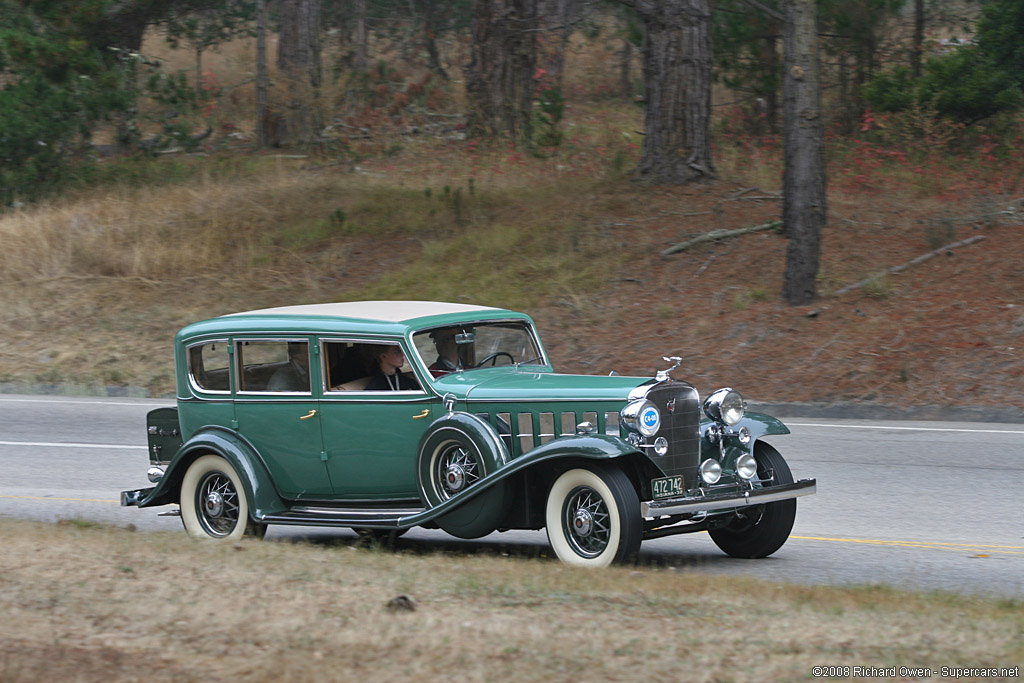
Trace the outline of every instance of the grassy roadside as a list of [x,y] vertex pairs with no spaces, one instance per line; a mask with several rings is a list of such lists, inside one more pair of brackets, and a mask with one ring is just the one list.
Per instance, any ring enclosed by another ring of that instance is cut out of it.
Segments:
[[[645,567],[584,572],[544,560],[486,556],[417,555],[343,546],[246,542],[235,544],[196,543],[179,534],[139,533],[82,522],[47,524],[0,519],[4,550],[0,561],[0,681],[73,680],[282,680],[323,681],[370,677],[374,680],[578,680],[727,681],[812,680],[812,666],[937,667],[946,666],[1011,667],[1024,661],[1024,613],[1018,600],[898,592],[887,588],[798,587],[734,578],[710,586],[708,577]],[[387,603],[402,594],[416,602],[414,611],[390,609]]]

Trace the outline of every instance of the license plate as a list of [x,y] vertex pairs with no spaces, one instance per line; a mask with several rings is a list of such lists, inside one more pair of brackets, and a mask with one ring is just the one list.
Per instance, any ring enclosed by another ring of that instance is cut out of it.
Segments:
[[660,499],[684,495],[683,480],[681,474],[676,476],[664,477],[651,480],[652,491],[654,499]]

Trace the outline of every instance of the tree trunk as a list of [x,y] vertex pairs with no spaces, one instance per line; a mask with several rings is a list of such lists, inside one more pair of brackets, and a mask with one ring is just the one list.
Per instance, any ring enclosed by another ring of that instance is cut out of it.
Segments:
[[202,65],[202,59],[203,49],[198,46],[195,49],[195,55],[196,59],[195,64],[195,85],[196,93],[201,102],[203,96]]
[[628,36],[622,38],[623,45],[620,54],[620,88],[623,101],[628,102],[632,102],[635,95],[631,73],[631,69],[633,53],[633,45]]
[[784,123],[785,153],[783,216],[784,229],[789,240],[783,290],[783,299],[791,305],[805,305],[816,298],[816,281],[819,265],[821,233],[826,221],[826,209],[824,143],[821,103],[816,10],[814,0],[786,0],[784,38],[785,45],[784,102]]
[[278,49],[278,68],[281,79],[285,82],[288,92],[286,123],[284,129],[283,142],[311,141],[318,127],[317,98],[321,74],[320,69],[319,22],[320,0],[282,0],[279,4],[279,17],[280,29]]
[[[770,134],[777,134],[779,130],[779,111],[778,92],[777,87],[765,93],[764,100],[764,108],[766,128]],[[778,40],[775,36],[765,41],[765,60],[772,74],[777,74],[780,67],[779,60]]]
[[266,147],[274,137],[271,128],[270,115],[268,103],[268,76],[266,50],[266,38],[267,16],[265,0],[256,0],[256,20],[257,24],[256,41],[256,98],[257,144],[260,149]]
[[533,133],[532,115],[535,84],[533,76],[536,68],[536,33],[538,26],[537,0],[474,0],[473,7],[472,30],[473,42],[470,63],[466,66],[465,79],[469,110],[467,130],[470,137],[508,137],[518,145],[530,144]]
[[444,68],[441,59],[437,45],[437,39],[435,23],[434,0],[419,0],[412,7],[419,10],[422,31],[423,45],[427,53],[429,70],[446,81],[450,80],[450,76]]
[[[547,72],[547,77],[557,89],[561,90],[563,83],[563,77],[565,62],[565,53],[568,48],[573,28],[580,13],[579,0],[539,0],[538,11],[542,18],[546,33],[545,42],[549,46],[545,51],[545,68]],[[554,39],[546,37],[554,33]]]
[[710,125],[712,62],[711,16],[708,0],[620,0],[635,9],[644,21],[645,29],[643,60],[645,115],[645,137],[642,157],[635,172],[637,179],[660,183],[687,183],[714,178],[711,152]]
[[915,79],[921,77],[925,22],[925,11],[924,0],[915,0],[914,21],[914,29],[911,58],[912,74]]
[[368,0],[355,0],[355,38],[354,53],[352,67],[357,73],[365,73],[369,70],[368,55],[368,34],[367,27],[368,5]]

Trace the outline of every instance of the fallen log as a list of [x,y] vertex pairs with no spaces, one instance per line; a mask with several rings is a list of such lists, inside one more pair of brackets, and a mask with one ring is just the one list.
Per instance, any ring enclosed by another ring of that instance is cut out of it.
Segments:
[[682,243],[678,243],[662,251],[662,255],[668,255],[680,252],[702,243],[725,239],[759,231],[768,230],[779,230],[782,226],[782,221],[774,220],[759,225],[743,228],[731,230],[721,229],[714,230],[710,232]]
[[902,264],[890,268],[865,279],[837,290],[834,295],[838,296],[848,292],[862,287],[874,281],[883,276],[900,272],[910,267],[921,263],[932,258],[941,253],[950,251],[957,248],[975,243],[984,239],[984,235],[976,235],[976,236],[941,247]]

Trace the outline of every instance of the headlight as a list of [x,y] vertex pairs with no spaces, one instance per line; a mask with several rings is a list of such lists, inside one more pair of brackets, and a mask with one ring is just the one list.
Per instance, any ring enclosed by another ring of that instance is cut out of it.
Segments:
[[723,388],[714,392],[704,401],[703,408],[706,415],[712,420],[732,426],[738,423],[745,415],[746,404],[740,393],[728,388]]
[[621,419],[624,426],[630,431],[649,437],[655,435],[660,427],[660,411],[653,403],[645,399],[640,399],[630,403],[621,411]]

